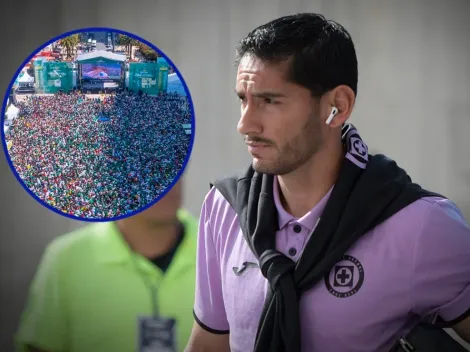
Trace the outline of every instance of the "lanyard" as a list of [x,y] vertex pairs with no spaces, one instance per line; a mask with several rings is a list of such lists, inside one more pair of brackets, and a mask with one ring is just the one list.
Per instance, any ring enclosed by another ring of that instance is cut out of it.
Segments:
[[156,283],[152,283],[147,274],[140,269],[138,264],[136,260],[136,255],[137,254],[133,253],[131,254],[133,263],[136,270],[139,274],[144,282],[145,285],[150,292],[152,308],[152,314],[154,318],[155,318],[159,317],[157,296],[158,286]]
[[[157,296],[158,286],[156,283],[153,284],[145,272],[139,268],[137,261],[137,254],[134,252],[132,252],[131,255],[134,266],[136,270],[142,278],[146,287],[150,291],[153,317],[157,318],[159,315]],[[179,227],[180,235],[178,240],[173,250],[177,250],[176,249],[182,241],[185,229],[183,224],[179,223]]]

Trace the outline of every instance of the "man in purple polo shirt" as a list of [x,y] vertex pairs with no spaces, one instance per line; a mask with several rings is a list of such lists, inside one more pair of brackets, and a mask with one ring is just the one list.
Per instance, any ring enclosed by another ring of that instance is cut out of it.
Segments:
[[307,351],[311,352],[388,351],[424,317],[433,314],[448,322],[463,339],[470,342],[470,229],[456,205],[448,199],[419,188],[394,162],[382,155],[372,156],[354,126],[345,124],[352,112],[357,92],[357,59],[351,37],[343,27],[316,14],[298,14],[277,19],[252,31],[238,46],[238,66],[236,90],[241,102],[241,117],[238,127],[253,158],[252,164],[242,176],[219,181],[209,192],[202,207],[199,232],[196,295],[194,309],[195,323],[187,352]]

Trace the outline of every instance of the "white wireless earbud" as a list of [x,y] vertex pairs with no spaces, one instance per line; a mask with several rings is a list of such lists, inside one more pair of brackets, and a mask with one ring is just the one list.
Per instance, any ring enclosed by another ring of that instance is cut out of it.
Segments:
[[327,125],[329,125],[332,121],[334,117],[338,112],[338,109],[337,108],[333,106],[333,107],[330,114],[327,119],[326,122]]

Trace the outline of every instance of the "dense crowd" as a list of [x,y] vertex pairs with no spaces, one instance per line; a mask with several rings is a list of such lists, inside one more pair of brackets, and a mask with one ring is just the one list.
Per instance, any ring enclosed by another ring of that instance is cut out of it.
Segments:
[[65,213],[84,218],[109,218],[127,214],[147,205],[163,192],[174,179],[182,167],[190,147],[190,135],[186,134],[181,124],[192,122],[188,99],[172,93],[160,95],[156,97],[125,92],[93,99],[77,92],[44,96],[29,96],[18,104],[20,115],[14,122],[6,140],[13,142],[9,152],[13,164],[26,186],[41,199]]

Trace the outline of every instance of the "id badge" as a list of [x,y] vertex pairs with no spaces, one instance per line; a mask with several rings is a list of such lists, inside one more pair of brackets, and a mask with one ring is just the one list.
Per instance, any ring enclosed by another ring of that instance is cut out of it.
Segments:
[[138,317],[138,352],[177,352],[176,345],[176,323],[175,319],[162,317]]

